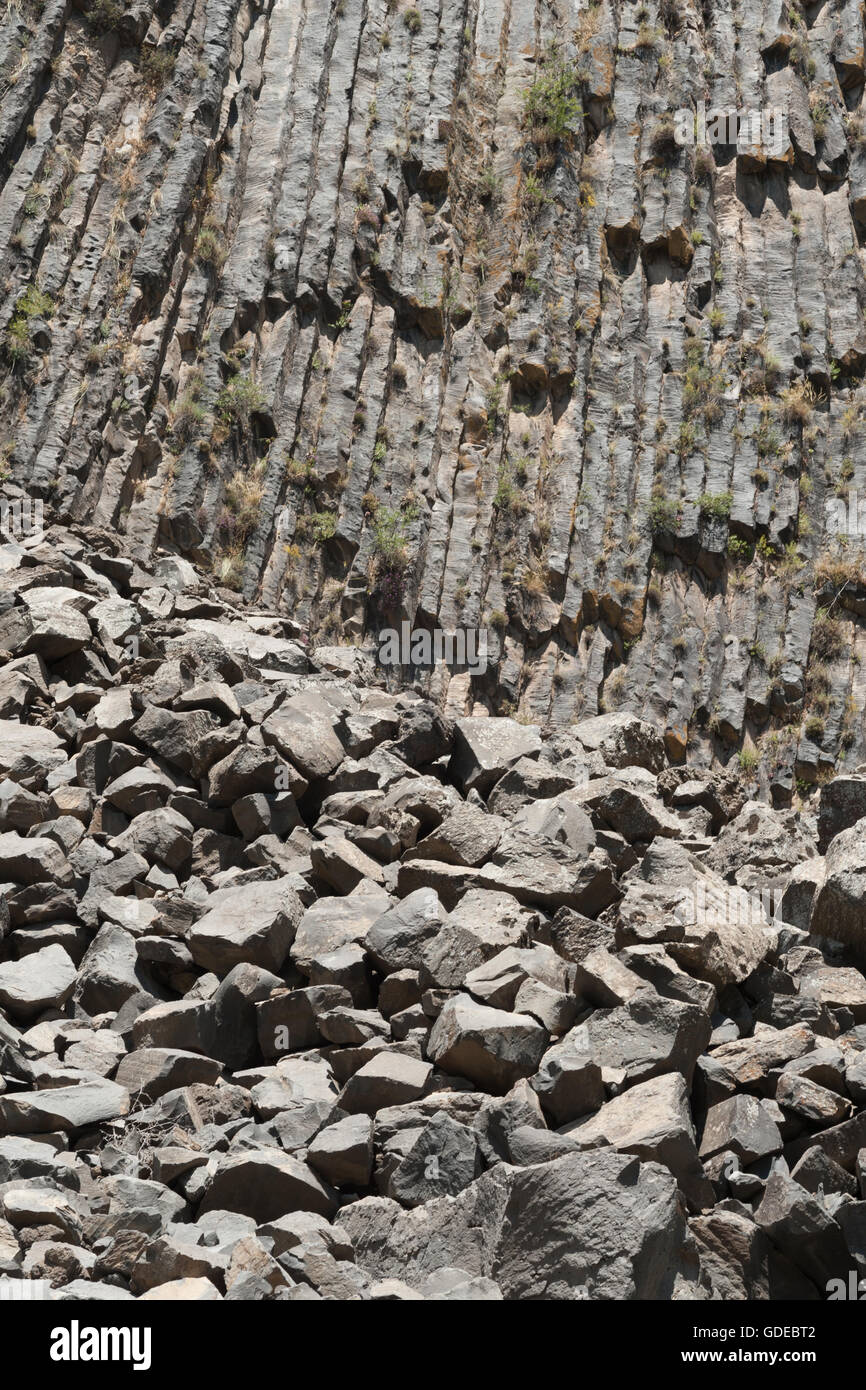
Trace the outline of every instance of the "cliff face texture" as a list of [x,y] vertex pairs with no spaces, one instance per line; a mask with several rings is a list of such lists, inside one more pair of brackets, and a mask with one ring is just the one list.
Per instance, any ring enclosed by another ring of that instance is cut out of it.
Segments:
[[[166,544],[214,571],[215,581],[333,641],[364,641],[397,616],[421,626],[488,628],[492,663],[485,679],[434,672],[430,691],[448,713],[514,713],[555,729],[603,710],[629,709],[665,729],[669,754],[705,762],[739,749],[776,798],[864,756],[863,534],[852,534],[866,483],[862,413],[866,298],[861,249],[866,213],[863,16],[859,4],[590,4],[296,0],[136,3],[12,0],[0,30],[0,217],[3,456],[8,483],[42,495],[56,517],[116,528],[140,560]],[[682,144],[677,111],[752,112],[735,143]]]
[[[0,27],[0,1293],[39,1278],[57,1299],[750,1301],[855,1298],[866,1262],[866,553],[864,16],[860,4],[741,4],[342,0],[7,0]],[[383,631],[488,634],[488,669],[392,670],[372,660]]]

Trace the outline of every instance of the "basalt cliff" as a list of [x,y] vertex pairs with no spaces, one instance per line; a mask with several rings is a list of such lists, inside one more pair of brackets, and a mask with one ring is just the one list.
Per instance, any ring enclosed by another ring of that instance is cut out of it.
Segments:
[[[0,42],[0,1295],[38,1285],[59,1301],[767,1301],[856,1297],[866,1259],[866,462],[866,123],[863,7],[854,4],[423,0],[6,0]],[[381,633],[486,636],[482,667],[383,665]]]
[[[866,149],[863,18],[859,4],[559,4],[474,0],[408,6],[388,0],[181,0],[10,1],[0,29],[0,247],[3,468],[7,485],[42,497],[59,521],[85,521],[116,530],[139,560],[166,546],[213,572],[213,583],[298,620],[320,641],[363,643],[397,615],[423,627],[487,629],[492,657],[485,678],[433,672],[429,692],[445,712],[513,714],[555,729],[597,712],[628,709],[664,729],[670,756],[710,763],[743,751],[777,801],[863,756],[864,440]],[[701,142],[682,143],[683,114],[742,113]]]

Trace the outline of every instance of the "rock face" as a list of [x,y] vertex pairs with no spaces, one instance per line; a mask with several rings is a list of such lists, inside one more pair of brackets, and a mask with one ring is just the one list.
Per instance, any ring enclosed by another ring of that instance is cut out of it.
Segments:
[[[831,7],[816,24],[751,3],[710,25],[688,0],[637,17],[626,6],[470,0],[465,6],[319,3],[308,16],[291,0],[201,3],[22,0],[0,18],[0,354],[10,429],[0,443],[8,485],[40,497],[55,517],[110,528],[139,562],[160,553],[143,615],[104,585],[91,602],[54,603],[51,557],[0,619],[0,646],[16,663],[3,682],[32,691],[40,659],[80,667],[91,629],[113,651],[140,641],[148,622],[185,618],[272,671],[299,672],[304,658],[278,624],[246,632],[222,612],[187,608],[198,562],[230,589],[310,629],[323,644],[375,638],[383,624],[487,630],[486,675],[420,670],[438,705],[459,720],[479,710],[520,724],[520,736],[458,735],[454,766],[483,792],[498,760],[535,752],[531,727],[589,724],[560,756],[660,770],[665,753],[707,764],[737,748],[756,781],[781,801],[837,764],[853,774],[866,755],[862,662],[866,574],[855,538],[863,533],[863,283],[857,248],[866,213],[866,165],[849,95],[864,83],[864,19],[853,0]],[[315,696],[299,692],[265,720],[265,740],[309,780],[329,775],[344,752]],[[141,730],[184,766],[215,711],[145,711]],[[774,127],[720,145],[712,111],[731,111],[733,90],[749,113],[777,113]],[[676,136],[701,105],[708,118],[698,146]],[[821,825],[844,822],[853,803],[846,789]],[[377,714],[354,729],[355,748],[377,738]],[[335,654],[330,668],[348,670],[358,658]],[[119,737],[129,717],[119,705],[112,714]]]
[[[866,1183],[866,578],[853,499],[866,485],[863,127],[864,15],[851,0],[800,21],[789,6],[706,13],[681,0],[636,20],[623,4],[216,1],[15,0],[0,17],[0,397],[7,426],[0,434],[0,1275],[47,1279],[65,1300],[595,1300],[818,1299],[863,1262]],[[670,113],[709,97],[730,106],[731,53],[749,107],[785,106],[780,144],[678,145]],[[394,636],[481,631],[484,660],[377,663]]]

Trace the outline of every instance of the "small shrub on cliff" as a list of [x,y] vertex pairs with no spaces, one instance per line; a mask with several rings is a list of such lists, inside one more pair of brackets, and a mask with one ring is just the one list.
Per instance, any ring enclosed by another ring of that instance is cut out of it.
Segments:
[[181,445],[186,445],[205,430],[207,417],[204,409],[191,395],[187,394],[178,399],[171,416],[171,431],[174,441]]
[[32,348],[31,333],[31,326],[33,319],[48,318],[53,311],[53,301],[50,296],[42,292],[36,284],[30,284],[18,298],[13,315],[3,339],[3,353],[12,366],[23,367],[29,359]]
[[264,392],[250,376],[238,375],[229,382],[218,395],[216,405],[217,413],[222,423],[227,427],[250,428],[252,415],[263,408],[267,399]]
[[573,138],[575,123],[584,115],[577,97],[577,73],[556,58],[548,59],[536,81],[523,94],[523,124],[531,133],[532,143],[537,146],[559,143],[570,144]]
[[819,609],[812,629],[811,654],[820,661],[832,663],[841,657],[845,649],[845,641],[841,623],[829,616],[826,610]]
[[788,388],[781,393],[783,418],[788,425],[808,424],[814,408],[819,401],[819,397],[811,383],[804,381],[799,381]]
[[383,607],[387,610],[399,607],[402,600],[405,574],[408,564],[406,529],[405,517],[399,509],[379,505],[373,517],[373,554],[370,567],[370,577],[373,588],[378,594]]
[[98,35],[102,33],[115,31],[124,19],[126,11],[125,6],[117,0],[93,0],[86,17],[88,25],[92,32]]
[[699,505],[702,519],[728,520],[733,502],[733,494],[727,491],[716,494],[705,493],[701,495]]
[[319,511],[309,514],[299,519],[298,531],[311,536],[315,544],[321,546],[326,544],[335,535],[337,518],[335,512]]
[[214,219],[206,218],[199,232],[195,246],[195,255],[198,262],[211,267],[217,271],[221,270],[226,258],[226,249],[222,230]]
[[805,726],[805,733],[808,738],[814,742],[819,742],[823,737],[825,730],[825,722],[823,718],[817,715],[812,715],[807,720]]
[[234,539],[242,544],[258,524],[263,494],[263,483],[260,468],[247,472],[238,469],[226,483],[225,494],[226,506],[235,522]]
[[649,515],[650,526],[654,535],[662,532],[674,530],[678,522],[678,504],[661,492],[656,492],[653,496],[650,504]]
[[143,81],[150,91],[154,93],[159,92],[171,77],[174,71],[177,56],[167,48],[150,47],[142,50],[139,67]]
[[735,564],[748,564],[754,556],[754,546],[742,537],[730,536],[728,542],[728,555]]

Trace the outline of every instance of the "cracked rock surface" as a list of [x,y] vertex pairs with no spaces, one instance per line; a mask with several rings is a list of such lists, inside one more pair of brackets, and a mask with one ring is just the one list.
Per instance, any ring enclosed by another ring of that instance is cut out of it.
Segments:
[[[175,576],[189,560],[212,568],[217,582],[303,624],[325,642],[372,640],[385,622],[487,629],[490,663],[482,678],[436,666],[425,678],[435,704],[455,719],[479,710],[554,729],[623,708],[662,728],[670,757],[707,766],[741,748],[764,791],[786,804],[794,787],[863,762],[866,470],[863,373],[866,366],[864,20],[857,0],[816,7],[595,0],[577,9],[561,0],[418,0],[129,0],[12,0],[0,21],[0,457],[9,488],[42,497],[57,518],[116,529],[140,564],[171,548],[153,618],[174,612]],[[54,609],[47,579],[16,627],[16,649],[68,656],[88,641],[80,602]],[[680,143],[681,113],[743,112],[700,145]],[[114,643],[130,636],[128,608],[112,602],[99,620]]]
[[[662,732],[630,713],[603,714],[548,735],[507,716],[446,718],[424,691],[390,691],[371,662],[341,666],[341,649],[311,644],[294,620],[224,597],[193,570],[127,558],[114,532],[59,524],[31,542],[0,547],[2,612],[26,623],[32,596],[53,589],[55,613],[78,613],[87,635],[61,656],[52,631],[34,631],[0,673],[0,1275],[48,1280],[56,1299],[595,1300],[817,1299],[862,1262],[866,1182],[866,816],[856,819],[866,768],[826,785],[812,809],[782,810],[752,799],[746,778],[668,766]],[[104,615],[119,613],[138,645],[118,643]]]
[[[866,261],[866,74],[863,6],[590,0],[9,0],[0,16],[0,1280],[46,1280],[57,1300],[221,1301],[816,1300],[866,1267]],[[486,632],[487,669],[383,667],[374,660],[382,631]],[[679,139],[681,113],[722,108],[775,115],[697,144]]]

